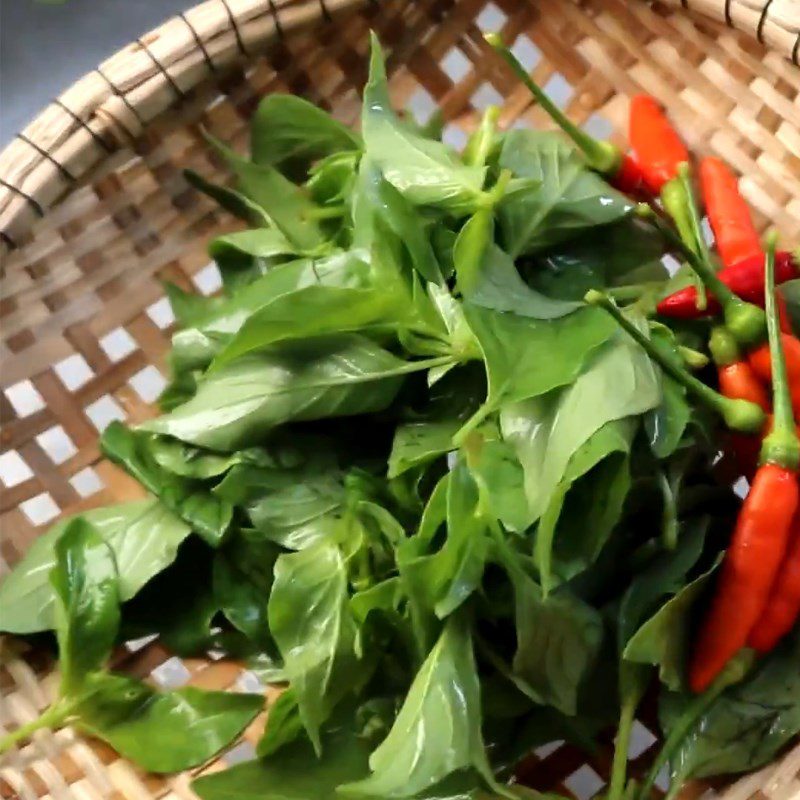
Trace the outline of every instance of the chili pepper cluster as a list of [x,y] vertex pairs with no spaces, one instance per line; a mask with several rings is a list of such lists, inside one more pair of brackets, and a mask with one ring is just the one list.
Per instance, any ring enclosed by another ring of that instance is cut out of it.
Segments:
[[[776,252],[774,235],[769,238],[765,251],[733,172],[720,158],[703,158],[699,170],[701,194],[722,268],[718,273],[703,236],[690,173],[688,152],[660,108],[650,97],[636,97],[631,106],[630,142],[641,177],[637,191],[658,199],[669,223],[648,207],[641,212],[657,223],[701,281],[663,298],[656,306],[661,317],[682,319],[715,318],[708,346],[717,369],[718,397],[663,358],[637,330],[637,338],[670,373],[721,412],[732,434],[725,444],[725,457],[733,463],[733,473],[746,477],[751,486],[737,519],[714,593],[695,640],[688,680],[694,692],[705,692],[724,677],[724,669],[743,648],[750,647],[760,653],[769,652],[800,618],[800,523],[798,481],[800,446],[795,420],[800,412],[800,340],[793,333],[785,303],[775,292],[775,285],[798,276],[798,258],[787,251]],[[602,302],[633,335],[622,314],[608,300]]]
[[609,141],[597,141],[580,129],[548,98],[495,35],[486,38],[580,150],[590,166],[620,190],[643,202],[637,212],[657,226],[694,274],[696,282],[658,301],[655,311],[663,318],[680,320],[713,319],[709,348],[716,367],[718,391],[689,373],[684,366],[669,358],[623,314],[611,298],[597,291],[588,292],[586,302],[604,307],[664,370],[703,403],[721,415],[730,432],[723,446],[730,477],[746,477],[751,484],[730,540],[713,597],[697,633],[689,671],[689,684],[696,693],[720,692],[736,672],[725,668],[747,646],[762,654],[772,649],[800,618],[800,520],[798,478],[800,447],[795,419],[800,417],[800,340],[793,334],[785,301],[775,293],[775,285],[800,276],[800,252],[776,251],[774,235],[764,248],[733,171],[719,158],[702,158],[698,170],[700,192],[721,267],[719,271],[703,235],[688,149],[654,98],[642,94],[631,99],[628,154]]

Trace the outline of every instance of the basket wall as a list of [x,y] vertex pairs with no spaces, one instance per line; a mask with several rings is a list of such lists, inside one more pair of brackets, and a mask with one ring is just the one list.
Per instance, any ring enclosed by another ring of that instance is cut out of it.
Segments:
[[[2,329],[0,500],[0,569],[12,567],[36,536],[60,515],[141,495],[138,485],[98,456],[97,433],[114,418],[137,423],[154,414],[152,404],[164,383],[165,360],[173,318],[159,282],[166,280],[207,293],[216,290],[220,278],[204,251],[210,237],[235,226],[232,220],[185,184],[181,172],[186,166],[220,179],[225,174],[202,141],[200,126],[243,150],[248,119],[260,97],[274,91],[299,93],[354,124],[366,71],[367,33],[374,28],[388,49],[394,101],[423,117],[439,105],[447,119],[446,140],[461,144],[490,102],[503,106],[503,124],[548,127],[547,119],[482,40],[482,31],[499,29],[540,83],[561,100],[569,114],[596,134],[620,137],[629,95],[644,90],[664,101],[695,153],[721,155],[743,174],[743,190],[764,225],[768,219],[794,244],[800,240],[800,70],[790,62],[800,39],[800,8],[795,0],[697,4],[771,44],[768,50],[752,38],[685,11],[621,0],[539,0],[432,0],[365,2],[354,0],[210,0],[128,47],[62,96],[0,156],[0,226],[6,249],[0,306]],[[37,734],[35,741],[0,761],[0,797],[114,798],[191,797],[188,775],[159,778],[142,774],[100,743],[84,741],[69,730]],[[130,646],[118,654],[116,667],[163,684],[253,690],[255,677],[232,661],[178,660],[153,643]],[[33,718],[46,703],[55,681],[48,659],[6,639],[0,646],[0,725],[10,729]],[[568,747],[556,746],[530,757],[522,776],[538,788],[584,795],[607,775],[611,742],[589,762]],[[799,750],[725,792],[726,798],[768,797],[775,800],[800,797]],[[251,753],[264,719],[245,733],[244,742],[206,769],[219,769]],[[643,770],[653,752],[644,733],[633,768]],[[702,787],[692,787],[684,796],[698,796]]]

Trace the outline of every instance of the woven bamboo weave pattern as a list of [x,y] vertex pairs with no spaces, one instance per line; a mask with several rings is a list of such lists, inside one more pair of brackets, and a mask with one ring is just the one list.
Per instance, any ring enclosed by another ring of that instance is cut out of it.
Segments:
[[[800,242],[800,70],[795,64],[800,17],[797,0],[690,0],[688,15],[678,0],[671,6],[624,0],[381,0],[209,0],[134,42],[60,96],[0,156],[0,227],[6,251],[0,295],[2,330],[0,500],[0,570],[13,566],[37,535],[61,515],[142,495],[139,486],[99,456],[97,435],[113,418],[135,423],[155,414],[152,405],[165,381],[165,356],[174,319],[160,283],[164,280],[207,293],[217,290],[220,276],[204,251],[208,240],[236,224],[186,184],[181,171],[188,166],[216,180],[226,175],[201,138],[201,128],[244,150],[248,120],[259,99],[268,92],[293,92],[323,106],[349,125],[356,121],[365,74],[368,31],[374,28],[387,48],[394,102],[423,118],[440,106],[447,121],[445,140],[460,146],[490,102],[502,105],[502,124],[549,127],[548,120],[481,38],[484,31],[499,30],[533,74],[574,118],[595,134],[623,140],[628,95],[644,90],[664,102],[695,153],[721,155],[743,176],[742,188],[763,227],[770,221],[792,245]],[[43,733],[0,763],[0,797],[37,798],[192,798],[189,775],[161,777],[143,774],[103,745],[67,731]],[[176,659],[157,643],[137,643],[118,652],[114,667],[168,686],[187,685],[257,691],[257,679],[241,665],[220,659]],[[47,656],[5,639],[0,650],[0,728],[11,729],[31,719],[45,706],[57,680]],[[584,797],[608,776],[611,740],[590,760],[566,746],[554,746],[531,756],[520,776],[533,786]],[[800,798],[800,748],[778,762],[714,795],[731,800]],[[246,732],[243,742],[204,769],[213,771],[250,755],[264,722],[260,718]],[[641,773],[653,755],[652,736],[645,736],[633,768]],[[686,789],[684,798],[699,797],[705,786]]]

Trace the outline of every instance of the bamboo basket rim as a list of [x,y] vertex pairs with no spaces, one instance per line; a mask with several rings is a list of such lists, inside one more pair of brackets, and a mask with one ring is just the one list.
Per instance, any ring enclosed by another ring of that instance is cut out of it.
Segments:
[[[0,255],[19,246],[35,222],[91,174],[97,166],[137,138],[159,116],[187,99],[198,86],[230,69],[240,66],[274,40],[321,20],[381,0],[207,0],[171,18],[124,47],[74,83],[47,106],[0,153]],[[800,66],[800,0],[664,0],[690,12],[725,22],[729,27],[745,32],[770,50]]]

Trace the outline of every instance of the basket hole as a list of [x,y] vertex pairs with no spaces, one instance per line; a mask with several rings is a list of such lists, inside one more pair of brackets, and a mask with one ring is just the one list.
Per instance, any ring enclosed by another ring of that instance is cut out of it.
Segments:
[[407,109],[419,123],[423,124],[428,121],[436,109],[437,104],[429,93],[424,88],[419,87],[410,98],[407,107]]
[[528,36],[524,35],[520,35],[510,49],[515,56],[529,72],[538,64],[541,59],[541,52]]
[[69,391],[74,391],[85,384],[94,377],[94,373],[82,355],[78,354],[74,354],[54,365],[54,370],[61,381]]
[[503,27],[508,18],[506,14],[493,3],[488,3],[476,18],[477,26],[484,32],[493,32],[498,30]]
[[161,329],[165,329],[174,323],[175,317],[168,299],[164,297],[147,307],[146,312],[155,325]]
[[7,398],[19,418],[21,418],[29,416],[44,408],[46,404],[38,391],[34,386],[30,380],[23,380],[11,386],[4,390]]
[[71,485],[83,499],[98,492],[104,488],[104,484],[92,467],[87,467],[73,475],[69,480]]
[[588,133],[595,138],[603,140],[610,138],[614,130],[613,124],[607,119],[597,114],[592,114],[586,121],[582,127]]
[[7,488],[15,486],[33,477],[34,474],[28,465],[17,451],[11,450],[0,454],[0,479]]
[[178,657],[172,657],[152,670],[151,675],[162,688],[169,689],[173,689],[185,685],[192,675],[187,668]]
[[222,286],[221,274],[216,264],[211,262],[192,276],[192,281],[199,291],[204,295],[210,295],[220,290]]
[[637,758],[651,747],[657,740],[653,733],[639,721],[635,720],[632,727],[628,751],[628,759],[632,760]]
[[61,464],[70,458],[78,452],[76,446],[64,430],[62,426],[57,425],[36,436],[36,440],[39,445],[47,454],[50,459],[57,465]]
[[50,521],[59,515],[60,510],[50,494],[45,492],[20,503],[19,508],[33,525],[38,526],[42,525]]
[[735,494],[739,497],[743,499],[748,495],[749,491],[750,485],[747,479],[743,475],[733,484],[732,488]]
[[449,146],[456,150],[460,151],[466,144],[468,140],[468,136],[466,132],[456,124],[449,124],[443,129],[442,141]]
[[135,351],[137,346],[135,341],[127,331],[123,327],[118,327],[100,339],[100,344],[102,348],[111,361],[118,362]]
[[152,403],[160,396],[166,385],[166,380],[156,367],[150,365],[141,370],[130,378],[129,383],[144,402],[148,403]]
[[472,96],[472,105],[477,109],[483,111],[491,105],[502,106],[504,98],[490,83],[483,83]]
[[535,755],[539,758],[543,760],[547,758],[559,749],[564,744],[564,740],[556,740],[542,745],[534,750]]
[[661,261],[668,272],[670,276],[674,276],[681,267],[681,263],[673,256],[669,254],[662,257]]
[[605,783],[598,773],[588,765],[583,765],[564,780],[564,783],[575,796],[579,800],[588,800],[596,795]]
[[240,675],[236,683],[236,687],[240,691],[248,693],[261,693],[264,689],[264,684],[253,671],[247,670]]
[[713,245],[715,241],[713,230],[707,217],[703,217],[701,224],[701,228],[705,242],[709,245]]
[[544,86],[543,89],[557,106],[563,109],[567,104],[574,91],[573,87],[561,73],[555,72]]
[[143,649],[158,638],[158,634],[151,634],[146,636],[145,636],[125,642],[125,648],[132,653],[137,652]]
[[117,402],[110,395],[105,395],[84,409],[87,416],[98,431],[101,432],[114,420],[124,420],[125,416],[124,412]]
[[670,774],[668,765],[666,765],[659,771],[654,784],[665,793],[670,788]]
[[441,66],[446,75],[455,83],[460,82],[470,71],[471,67],[471,63],[458,47],[454,47],[445,55],[441,62]]
[[226,765],[230,766],[252,760],[257,756],[255,748],[249,741],[242,741],[224,754],[222,758]]

